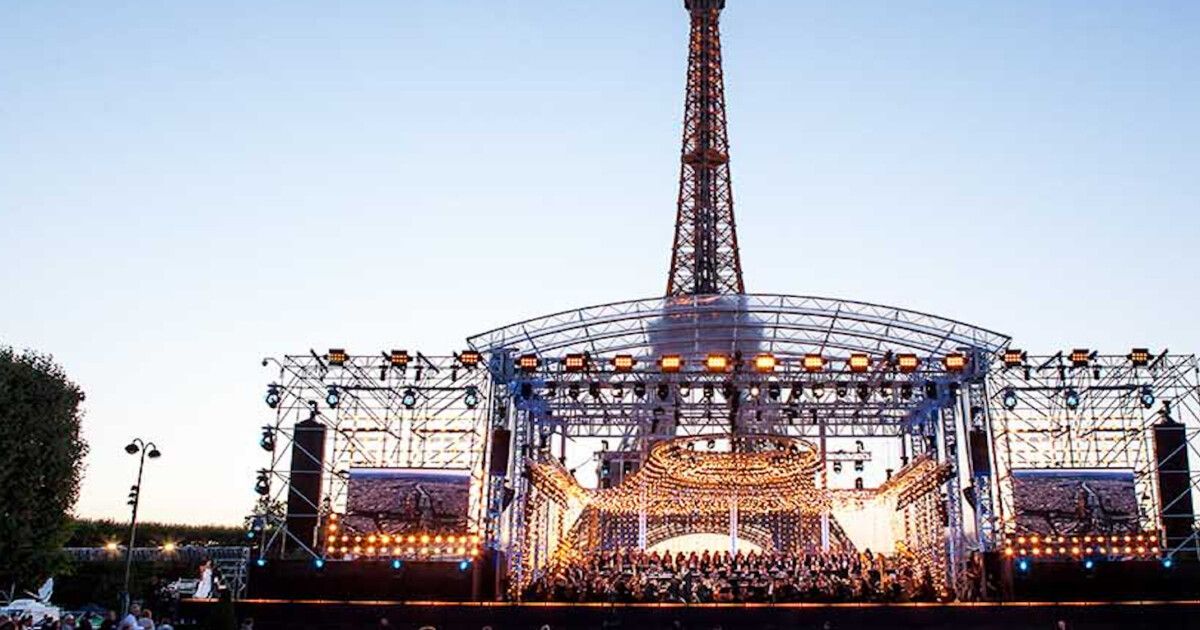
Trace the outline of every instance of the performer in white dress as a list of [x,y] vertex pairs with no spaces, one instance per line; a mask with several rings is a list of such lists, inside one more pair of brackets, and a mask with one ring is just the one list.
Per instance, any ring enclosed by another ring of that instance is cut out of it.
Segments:
[[213,591],[213,575],[211,561],[206,560],[200,567],[200,579],[193,597],[197,599],[207,599],[212,597]]

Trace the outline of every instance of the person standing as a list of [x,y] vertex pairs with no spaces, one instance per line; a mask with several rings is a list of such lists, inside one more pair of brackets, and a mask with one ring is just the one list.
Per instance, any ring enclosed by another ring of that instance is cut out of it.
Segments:
[[129,607],[129,611],[117,626],[117,630],[140,630],[141,626],[139,625],[138,618],[141,612],[140,604],[133,604]]

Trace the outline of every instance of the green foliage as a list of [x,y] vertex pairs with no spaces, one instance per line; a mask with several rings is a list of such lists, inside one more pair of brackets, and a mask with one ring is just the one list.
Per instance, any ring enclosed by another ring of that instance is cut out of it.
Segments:
[[34,589],[46,578],[66,566],[60,549],[70,534],[71,511],[77,499],[87,447],[81,436],[81,413],[78,406],[84,399],[83,393],[50,357],[29,351],[17,353],[8,348],[0,348],[0,446],[3,450],[0,460],[0,585],[15,584],[19,589]]
[[[228,546],[240,546],[246,544],[245,529],[237,526],[213,525],[195,525],[147,522],[138,522],[136,546],[141,547],[160,546],[165,543]],[[129,521],[78,519],[74,521],[72,533],[64,546],[71,547],[100,547],[111,541],[124,544],[128,537]]]

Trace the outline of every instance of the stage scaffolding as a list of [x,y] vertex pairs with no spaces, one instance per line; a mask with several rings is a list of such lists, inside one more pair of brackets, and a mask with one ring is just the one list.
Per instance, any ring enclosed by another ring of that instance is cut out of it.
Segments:
[[277,506],[259,513],[258,555],[325,557],[325,550],[313,531],[289,531],[281,506],[298,499],[292,473],[297,424],[311,419],[325,427],[319,501],[299,496],[304,514],[324,523],[329,514],[345,514],[350,468],[417,468],[470,470],[472,480],[469,500],[468,533],[480,532],[484,499],[484,444],[492,382],[488,370],[477,364],[466,365],[459,356],[429,356],[416,352],[399,365],[388,351],[373,355],[348,355],[332,363],[328,354],[311,353],[264,359],[263,365],[273,368],[276,377],[267,387],[268,396],[277,395],[271,421],[262,430],[274,437],[268,466],[259,473],[268,480],[265,506]]

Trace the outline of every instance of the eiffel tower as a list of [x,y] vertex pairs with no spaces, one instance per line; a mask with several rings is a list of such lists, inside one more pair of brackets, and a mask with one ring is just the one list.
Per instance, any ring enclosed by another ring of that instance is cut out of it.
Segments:
[[684,0],[690,16],[690,35],[678,205],[671,263],[666,294],[672,296],[745,293],[736,234],[730,173],[719,25],[719,15],[725,4],[724,0]]

